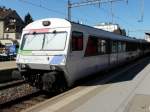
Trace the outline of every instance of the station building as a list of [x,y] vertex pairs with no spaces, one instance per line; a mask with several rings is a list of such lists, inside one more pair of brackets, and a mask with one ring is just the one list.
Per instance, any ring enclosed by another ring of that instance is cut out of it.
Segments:
[[126,36],[126,32],[123,28],[122,30],[118,24],[106,23],[100,23],[100,24],[93,26],[96,28],[101,29],[107,31],[112,32],[117,34]]

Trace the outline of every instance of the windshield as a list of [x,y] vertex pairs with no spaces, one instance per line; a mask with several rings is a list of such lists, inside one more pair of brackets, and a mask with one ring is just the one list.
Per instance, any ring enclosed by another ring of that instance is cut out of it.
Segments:
[[22,44],[21,49],[24,50],[64,50],[66,41],[67,33],[65,32],[58,32],[54,33],[42,33],[36,34],[38,33],[34,34],[26,34],[24,35]]

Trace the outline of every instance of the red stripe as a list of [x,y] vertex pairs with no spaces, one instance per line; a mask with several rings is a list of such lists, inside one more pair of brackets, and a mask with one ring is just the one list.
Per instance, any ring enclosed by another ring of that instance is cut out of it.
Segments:
[[30,28],[29,33],[34,33],[34,32],[38,33],[42,33],[47,32],[50,30],[48,29],[31,29]]

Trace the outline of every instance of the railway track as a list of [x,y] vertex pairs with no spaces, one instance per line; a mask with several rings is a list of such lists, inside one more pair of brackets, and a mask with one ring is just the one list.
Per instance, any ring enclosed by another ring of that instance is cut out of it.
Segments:
[[19,81],[14,81],[6,83],[0,85],[0,112],[21,112],[19,111],[24,110],[34,105],[43,101],[44,101],[49,98],[49,96],[43,92],[38,90],[35,88],[26,83],[22,80],[17,80]]
[[40,90],[36,90],[38,89],[32,87],[28,84],[26,83],[22,80],[17,80],[19,81],[14,81],[7,83],[5,83],[0,85],[0,109],[2,105],[7,103],[10,102],[11,102],[15,100],[31,94],[38,92]]
[[49,97],[42,92],[41,91],[37,91],[39,92],[36,92],[21,98],[13,101],[11,102],[6,103],[1,105],[0,108],[0,112],[19,112],[24,110],[32,106],[44,101],[48,99]]

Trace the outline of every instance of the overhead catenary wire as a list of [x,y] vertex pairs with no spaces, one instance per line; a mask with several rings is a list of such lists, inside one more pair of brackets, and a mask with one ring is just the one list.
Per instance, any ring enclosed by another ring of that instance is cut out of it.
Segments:
[[[118,19],[118,20],[123,22],[123,23],[128,25],[134,27],[134,30],[128,29],[127,30],[127,34],[129,37],[129,33],[135,33],[136,32],[145,34],[143,33],[148,32],[150,32],[150,30],[142,29],[137,29],[135,24],[132,23],[127,21],[124,19],[118,16],[116,16],[113,12],[113,20],[114,22],[114,18]],[[110,16],[110,12],[107,10],[101,7],[100,6],[101,10],[102,11],[109,14]],[[112,10],[111,13],[112,15]]]
[[[56,10],[52,9],[46,7],[41,4],[36,4],[32,2],[25,0],[19,0],[20,2],[25,3],[29,5],[31,5],[35,7],[41,8],[48,11],[61,15],[65,17],[66,19],[66,13]],[[74,17],[72,18],[75,18],[79,20],[79,18],[77,17],[72,16]]]
[[[126,29],[126,32],[128,36],[134,36],[132,35],[136,33],[137,34],[138,32],[138,36],[135,37],[138,38],[144,37],[143,34],[146,32],[150,32],[150,30],[142,29],[138,29],[134,28],[134,30],[132,29]],[[115,18],[121,21],[125,24],[126,24],[130,26],[135,26],[133,27],[137,26],[135,25],[131,23],[130,23],[122,18],[118,16],[114,15],[114,19]],[[108,13],[110,12],[106,10],[101,7],[101,10],[107,13]],[[139,35],[140,33],[141,35]],[[149,27],[149,29],[150,29],[150,28]]]
[[[42,9],[50,11],[55,13],[60,14],[64,16],[66,16],[66,14],[60,11],[59,11],[52,9],[46,7],[40,4],[36,4],[32,2],[25,0],[18,0],[20,1],[27,4],[37,7],[42,8]],[[116,16],[113,14],[113,17],[120,19],[122,19],[120,17]],[[108,1],[113,1],[113,2],[116,1],[122,1],[120,0],[110,0]],[[79,20],[79,18],[75,17],[73,18],[75,18]],[[90,1],[92,0],[87,0]],[[96,1],[98,0],[93,0]],[[127,1],[129,0],[124,0]],[[130,24],[129,22],[128,24]],[[105,0],[105,2],[106,2],[106,1]],[[102,7],[101,6],[101,8],[102,8]],[[104,9],[103,10],[104,12]],[[105,11],[106,13],[106,10]],[[126,23],[127,23],[127,22],[126,21]],[[111,2],[111,3],[112,3],[112,2]]]
[[100,4],[109,3],[111,2],[112,3],[120,1],[129,1],[127,0],[85,0],[80,2],[76,2],[72,3],[71,0],[68,0],[68,6],[67,4],[68,12],[68,20],[72,21],[71,20],[71,9],[77,7],[85,6],[90,5],[94,5],[99,4],[100,7]]
[[[112,20],[113,22],[113,18],[116,18],[123,21],[125,23],[129,25],[132,25],[118,16],[115,16],[111,7],[111,14],[113,17],[112,16]],[[127,4],[128,4],[128,0],[108,0],[106,1],[111,3],[112,6],[112,2],[113,3],[117,1],[125,1],[126,3]],[[104,8],[100,7],[100,4],[98,4],[100,9],[102,9],[103,12],[109,13],[109,11],[105,10]],[[89,4],[92,0],[88,0],[86,1],[84,0],[80,3],[86,3],[87,1],[88,5],[91,5]],[[99,2],[103,0],[93,0],[95,2],[94,4],[96,4],[97,2],[101,3]],[[75,7],[77,7],[77,4],[79,5],[79,3],[78,3],[74,3],[76,4]],[[67,2],[67,0],[62,0],[65,2]],[[105,1],[107,0],[103,1],[105,3],[107,2]],[[133,26],[135,26],[134,24]],[[70,1],[71,1],[72,0],[70,0]],[[73,4],[72,3],[72,5],[73,5]],[[84,5],[85,5],[86,4],[84,4]],[[87,14],[86,13],[86,15],[87,15]],[[88,19],[89,19],[89,18],[88,17]],[[110,14],[109,14],[109,15],[110,15]]]
[[49,11],[54,12],[58,14],[65,15],[65,13],[52,9],[46,7],[40,4],[36,4],[32,2],[25,0],[18,0],[27,4],[29,4],[36,7],[42,8]]
[[[18,0],[21,2],[26,4],[31,5],[35,7],[41,8],[48,11],[61,15],[65,17],[66,19],[66,13],[63,13],[63,12],[52,9],[46,7],[41,4],[41,1],[40,4],[36,4],[32,2],[25,0]],[[75,20],[76,18],[76,22],[79,22],[79,20],[83,22],[84,20],[85,19],[81,19],[78,17],[72,16]]]
[[[64,17],[66,17],[66,13],[57,10],[49,8],[46,7],[41,4],[42,2],[40,1],[40,4],[34,3],[30,1],[27,1],[27,0],[18,0],[24,3],[26,3],[26,4],[32,5],[32,6],[38,7],[48,11],[47,10],[57,14],[56,13],[60,15],[63,15]],[[126,23],[126,24],[131,25],[130,23],[124,20],[121,17],[114,15],[114,13],[113,13],[113,18],[112,18],[112,21],[114,21],[114,18],[118,19],[119,20],[123,21],[124,23]],[[81,19],[79,19],[79,17],[75,17],[73,16],[74,19],[77,19],[78,22],[80,20],[81,21]],[[111,3],[110,1],[113,1],[114,2],[114,1],[122,1],[122,0],[108,0]],[[92,1],[92,0],[87,0],[87,1]],[[63,0],[67,2],[67,0]],[[128,1],[128,0],[124,0],[124,1]],[[136,26],[132,24],[132,26]],[[94,0],[94,1],[97,1],[97,0]],[[133,32],[130,30],[130,32]],[[101,5],[99,4],[99,6]],[[102,8],[101,6],[100,8]],[[141,30],[140,32],[142,32]],[[87,18],[90,19],[90,18]],[[82,21],[82,22],[85,23]],[[85,1],[85,0],[84,0]],[[106,1],[106,0],[105,0]],[[83,19],[84,20],[84,19]],[[136,30],[136,29],[135,30]]]

